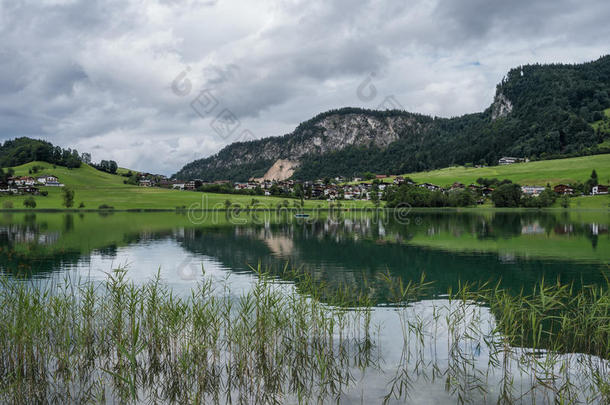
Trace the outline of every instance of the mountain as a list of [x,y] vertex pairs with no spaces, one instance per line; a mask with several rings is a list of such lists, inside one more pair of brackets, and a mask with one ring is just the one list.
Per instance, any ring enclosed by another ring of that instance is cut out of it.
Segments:
[[610,151],[599,146],[610,134],[595,128],[591,124],[604,118],[604,110],[610,107],[610,54],[592,62],[574,65],[559,64],[522,66],[511,70],[497,87],[494,101],[485,111],[452,118],[438,118],[396,110],[378,111],[355,108],[344,108],[323,113],[301,124],[290,134],[247,142],[240,142],[229,145],[213,156],[192,162],[184,166],[175,176],[180,179],[227,180],[242,181],[252,177],[261,177],[280,159],[294,163],[294,178],[311,179],[341,175],[350,176],[368,171],[379,173],[401,173],[425,170],[469,163],[495,165],[499,157],[507,155],[543,159],[565,156],[573,156]]

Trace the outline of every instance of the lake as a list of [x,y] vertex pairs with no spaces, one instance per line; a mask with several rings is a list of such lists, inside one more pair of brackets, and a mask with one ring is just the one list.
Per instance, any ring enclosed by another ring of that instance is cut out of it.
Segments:
[[[394,377],[404,365],[405,347],[413,345],[414,354],[421,350],[420,360],[407,359],[413,378],[408,385],[409,399],[415,403],[438,403],[455,402],[460,390],[447,388],[452,346],[447,345],[448,336],[453,336],[450,325],[439,326],[440,314],[449,311],[447,291],[456,291],[466,283],[476,284],[486,282],[515,294],[530,293],[538,283],[573,283],[575,290],[590,285],[604,285],[610,261],[610,212],[592,211],[532,211],[506,212],[490,210],[444,211],[410,210],[406,212],[323,212],[308,218],[296,218],[289,212],[209,213],[195,218],[186,212],[166,213],[56,213],[28,212],[0,214],[0,270],[11,280],[41,286],[59,284],[68,279],[101,282],[116,268],[127,268],[127,278],[139,286],[158,275],[177,295],[188,297],[192,289],[205,278],[219,285],[228,285],[235,297],[252,289],[257,279],[257,268],[265,269],[281,288],[294,288],[294,280],[284,269],[298,269],[326,286],[357,291],[365,288],[372,291],[372,321],[376,328],[376,343],[379,365],[372,371],[356,370],[359,377],[345,388],[339,403],[379,402],[391,390]],[[391,286],[387,280],[420,281],[423,273],[431,285],[398,316]],[[483,303],[468,303],[468,320],[476,319],[481,335],[491,334],[495,320],[494,313]],[[472,401],[495,403],[498,393],[493,390],[502,380],[501,374],[486,373],[485,392],[475,390],[472,382],[458,387],[472,393]],[[472,368],[489,370],[490,349],[471,342],[461,348],[472,358]],[[404,320],[422,322],[422,348],[404,338]],[[431,365],[438,361],[444,378],[433,378],[421,372],[422,364]],[[520,387],[530,384],[533,376],[518,372],[514,383]],[[530,395],[543,401],[550,395],[541,388]],[[405,400],[395,392],[388,402]],[[570,357],[561,361],[578,361]]]

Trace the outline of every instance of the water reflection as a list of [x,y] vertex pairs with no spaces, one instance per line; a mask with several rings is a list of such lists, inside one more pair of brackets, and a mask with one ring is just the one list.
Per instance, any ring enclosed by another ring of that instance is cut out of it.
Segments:
[[[184,263],[186,257],[205,258],[209,265],[235,272],[247,272],[259,264],[279,274],[286,264],[303,269],[329,284],[346,284],[356,288],[366,283],[374,285],[381,274],[389,273],[407,280],[419,280],[422,271],[436,284],[433,293],[444,292],[462,282],[500,281],[502,286],[516,291],[533,286],[539,279],[571,281],[581,284],[601,282],[610,258],[609,213],[547,212],[413,212],[408,224],[389,215],[334,214],[330,217],[313,220],[296,220],[290,216],[240,224],[190,224],[184,215],[166,214],[115,213],[104,217],[96,214],[15,214],[3,216],[0,222],[0,269],[13,275],[42,277],[69,269],[91,269],[91,262],[100,267],[92,270],[108,271],[114,266],[127,263],[134,272],[153,275],[161,265]],[[382,302],[385,294],[380,287],[379,298]],[[181,276],[170,272],[168,278]],[[148,253],[139,252],[145,246]]]

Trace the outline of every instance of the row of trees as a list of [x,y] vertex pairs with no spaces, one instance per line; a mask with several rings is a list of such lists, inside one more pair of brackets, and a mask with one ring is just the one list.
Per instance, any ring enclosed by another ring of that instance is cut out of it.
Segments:
[[515,183],[505,183],[494,190],[491,195],[491,199],[496,207],[520,207],[539,208],[548,207],[555,203],[557,197],[555,192],[549,186],[537,196],[533,196],[524,194],[520,185]]
[[8,140],[0,146],[0,167],[12,167],[35,161],[42,161],[70,168],[76,168],[81,166],[81,158],[77,150],[68,148],[66,149],[54,145],[46,141],[24,137]]
[[[382,198],[386,200],[388,208],[394,208],[402,206],[406,204],[412,207],[465,207],[475,205],[477,201],[477,197],[474,192],[468,189],[462,189],[446,192],[438,190],[433,191],[426,188],[413,185],[404,184],[398,187],[388,187],[385,192]],[[376,202],[375,196],[378,195],[375,191],[375,186],[371,192],[373,202]]]
[[98,164],[92,164],[93,167],[101,171],[103,171],[112,174],[116,174],[118,169],[118,167],[117,163],[113,160],[103,160]]

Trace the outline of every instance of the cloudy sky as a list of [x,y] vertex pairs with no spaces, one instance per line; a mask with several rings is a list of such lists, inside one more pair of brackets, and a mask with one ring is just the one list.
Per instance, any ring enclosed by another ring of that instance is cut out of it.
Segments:
[[299,122],[328,109],[349,106],[372,108],[401,105],[406,110],[447,117],[482,110],[492,102],[496,84],[510,67],[533,62],[583,62],[610,53],[610,3],[606,0],[409,0],[150,0],[0,0],[0,140],[23,136],[43,138],[62,146],[90,152],[94,161],[113,159],[125,167],[167,174],[175,173],[186,162],[212,154],[233,141],[290,133]]

